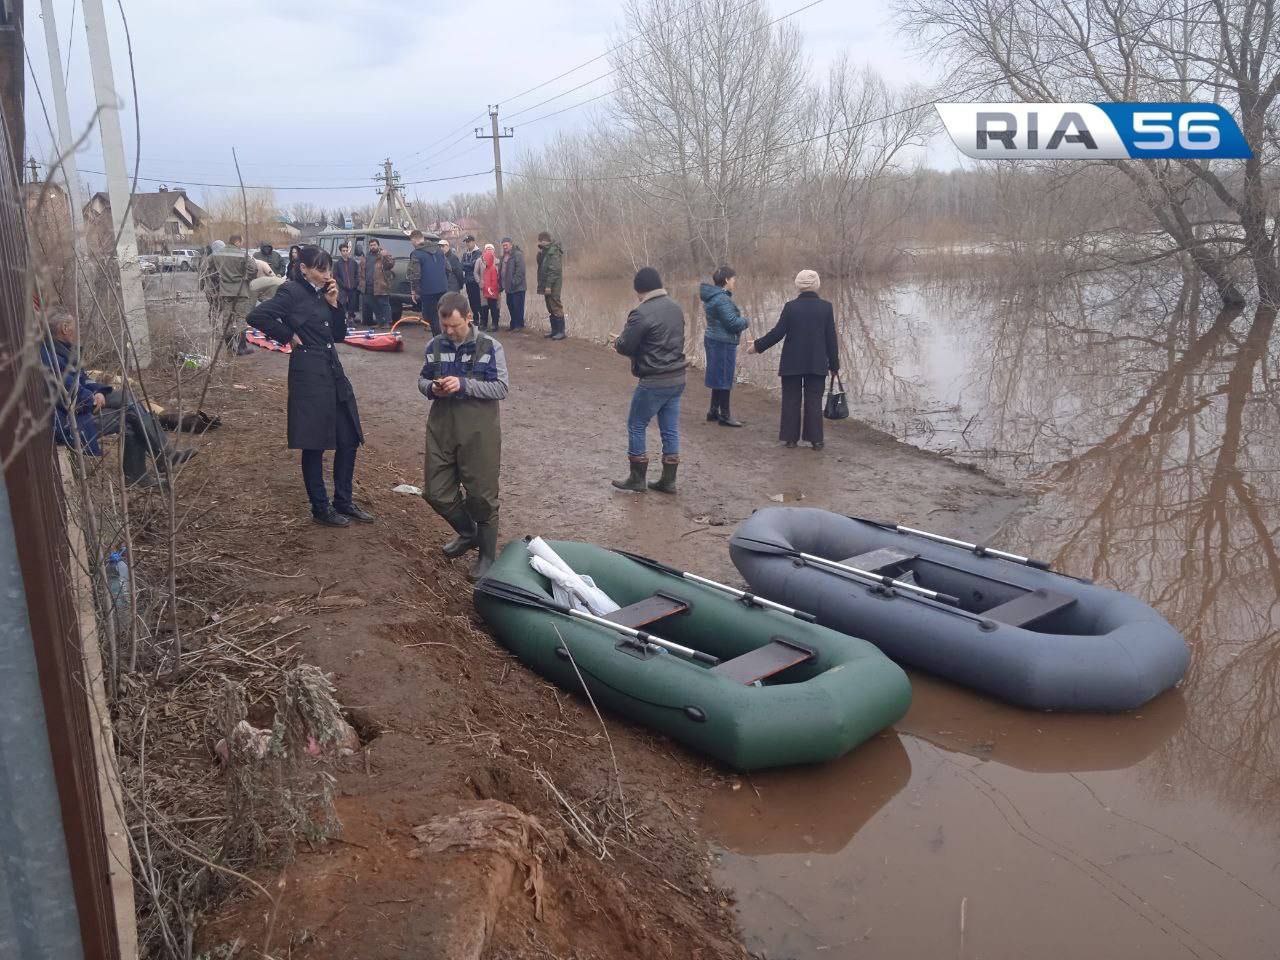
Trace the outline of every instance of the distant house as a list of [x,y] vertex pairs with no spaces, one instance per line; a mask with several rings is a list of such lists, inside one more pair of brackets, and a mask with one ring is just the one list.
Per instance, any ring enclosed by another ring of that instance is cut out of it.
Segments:
[[[171,190],[162,185],[158,192],[134,194],[131,208],[140,252],[147,253],[166,252],[175,247],[193,244],[193,236],[202,226],[207,218],[207,212],[186,195],[185,189],[179,188]],[[110,200],[105,192],[94,193],[84,208],[84,220],[90,225],[103,216],[110,220]]]
[[305,235],[306,231],[301,224],[290,223],[288,218],[282,216],[276,218],[277,228],[280,232],[284,233],[291,241],[299,239]]
[[435,233],[441,237],[455,242],[465,235],[470,234],[478,234],[483,231],[483,226],[476,220],[464,217],[457,220],[443,220],[430,223],[424,228],[424,232]]

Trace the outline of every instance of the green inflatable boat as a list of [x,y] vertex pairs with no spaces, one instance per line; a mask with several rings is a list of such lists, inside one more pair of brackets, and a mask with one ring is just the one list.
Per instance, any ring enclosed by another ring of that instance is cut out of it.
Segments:
[[743,771],[777,766],[827,761],[842,755],[904,716],[910,701],[910,685],[902,670],[867,642],[818,626],[802,613],[789,615],[773,604],[650,561],[579,542],[547,541],[577,575],[587,575],[622,608],[599,619],[556,602],[549,580],[531,568],[527,541],[514,541],[506,547],[475,591],[475,606],[502,643],[530,667],[568,691],[580,694],[585,681],[595,702]]

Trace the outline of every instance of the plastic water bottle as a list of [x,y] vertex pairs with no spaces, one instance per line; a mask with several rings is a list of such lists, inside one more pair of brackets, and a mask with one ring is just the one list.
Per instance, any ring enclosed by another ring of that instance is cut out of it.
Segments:
[[107,568],[108,586],[112,602],[113,609],[118,611],[127,607],[130,601],[129,567],[126,558],[126,550],[112,551],[107,560]]

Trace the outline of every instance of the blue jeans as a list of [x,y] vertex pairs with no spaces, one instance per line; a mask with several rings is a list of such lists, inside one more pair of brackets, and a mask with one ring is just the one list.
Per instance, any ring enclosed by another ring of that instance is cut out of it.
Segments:
[[670,386],[650,387],[640,382],[634,390],[628,417],[628,455],[634,457],[643,457],[646,453],[646,430],[650,421],[657,415],[662,444],[663,457],[677,457],[679,452],[679,421],[681,397],[685,388],[685,383]]
[[523,329],[525,325],[525,303],[526,291],[507,292],[506,300],[510,317],[510,324],[509,329],[514,330]]
[[365,315],[369,317],[370,325],[391,325],[391,304],[389,295],[376,295],[366,292],[363,298],[363,307]]

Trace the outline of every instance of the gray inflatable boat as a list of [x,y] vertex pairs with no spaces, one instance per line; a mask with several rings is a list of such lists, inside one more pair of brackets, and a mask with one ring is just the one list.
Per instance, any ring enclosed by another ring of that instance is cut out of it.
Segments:
[[896,661],[1028,708],[1061,711],[1120,711],[1136,708],[1180,682],[1189,662],[1189,648],[1176,630],[1150,606],[1135,597],[1048,570],[1043,563],[925,533],[814,509],[781,507],[761,509],[743,522],[730,540],[731,559],[753,590],[761,596],[814,614],[822,625],[870,641]]

